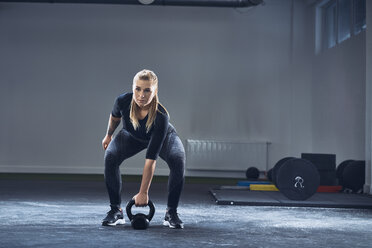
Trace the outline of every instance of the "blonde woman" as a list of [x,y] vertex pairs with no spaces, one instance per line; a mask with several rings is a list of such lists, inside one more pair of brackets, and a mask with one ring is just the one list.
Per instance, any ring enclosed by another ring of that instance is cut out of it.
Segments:
[[[105,150],[104,163],[105,161],[105,181],[109,196],[111,209],[103,220],[102,225],[108,225],[112,226],[125,223],[123,212],[121,205],[121,177],[119,167],[124,160],[138,153],[144,149],[147,149],[141,184],[138,194],[133,197],[136,206],[146,206],[149,199],[148,193],[154,172],[158,156],[167,162],[170,169],[170,173],[168,181],[168,199],[166,212],[163,224],[172,228],[183,228],[183,222],[178,218],[177,208],[184,183],[185,151],[181,141],[175,129],[169,122],[169,114],[165,107],[160,104],[158,97],[158,79],[155,73],[149,70],[142,70],[136,74],[133,80],[133,93],[124,93],[117,98],[110,116],[107,132],[102,142],[103,149]],[[112,136],[122,119],[123,121],[123,127],[112,140]]]

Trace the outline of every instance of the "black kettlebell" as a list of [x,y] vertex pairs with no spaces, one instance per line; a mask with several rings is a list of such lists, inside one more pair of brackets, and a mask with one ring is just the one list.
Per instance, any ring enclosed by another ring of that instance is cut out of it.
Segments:
[[148,216],[142,213],[138,213],[134,215],[133,215],[131,210],[134,204],[135,204],[135,200],[133,199],[130,201],[129,201],[126,207],[126,211],[127,215],[131,222],[131,224],[134,229],[147,229],[151,220],[153,217],[155,213],[155,209],[154,205],[151,200],[148,201],[148,205],[150,209]]

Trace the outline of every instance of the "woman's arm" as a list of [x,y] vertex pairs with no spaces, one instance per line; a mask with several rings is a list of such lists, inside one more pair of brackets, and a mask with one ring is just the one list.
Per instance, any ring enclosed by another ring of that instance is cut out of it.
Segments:
[[102,142],[103,149],[106,150],[110,142],[111,142],[112,136],[117,127],[120,123],[121,122],[121,118],[115,117],[111,115],[110,114],[109,123],[108,121],[108,126],[106,134]]
[[159,154],[163,144],[163,142],[166,136],[168,127],[168,116],[158,114],[156,118],[156,124],[151,137],[147,150],[146,156],[146,160],[143,172],[141,185],[139,193],[133,197],[136,206],[146,206],[148,202],[148,194],[151,183],[153,176],[156,164],[156,160]]
[[148,195],[149,190],[154,173],[156,165],[156,160],[148,159],[146,159],[142,177],[141,185],[139,193],[133,197],[136,206],[146,206],[148,203],[149,198]]

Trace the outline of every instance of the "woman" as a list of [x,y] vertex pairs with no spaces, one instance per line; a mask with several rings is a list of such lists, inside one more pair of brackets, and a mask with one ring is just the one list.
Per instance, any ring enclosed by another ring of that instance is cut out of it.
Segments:
[[[111,209],[103,220],[101,225],[110,225],[125,224],[123,213],[121,206],[121,177],[119,167],[124,160],[134,155],[147,148],[145,163],[139,192],[133,197],[136,206],[146,206],[149,198],[148,193],[156,164],[156,159],[160,156],[168,165],[170,169],[170,173],[168,181],[168,199],[166,212],[163,224],[172,228],[183,228],[183,222],[178,218],[177,209],[184,182],[185,154],[184,148],[180,139],[177,134],[175,129],[169,122],[169,114],[165,107],[159,103],[158,96],[158,79],[154,72],[147,70],[142,70],[136,74],[133,80],[133,93],[127,93],[120,95],[116,100],[109,121],[107,132],[102,142],[105,153],[104,159],[105,163],[105,181],[109,196]],[[123,121],[123,127],[112,140],[112,135],[122,119]]]

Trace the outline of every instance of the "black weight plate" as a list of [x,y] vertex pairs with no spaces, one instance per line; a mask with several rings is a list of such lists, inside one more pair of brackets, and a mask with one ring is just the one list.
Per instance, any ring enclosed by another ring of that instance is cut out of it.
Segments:
[[246,178],[249,179],[257,180],[259,177],[259,173],[260,173],[258,169],[259,168],[253,167],[249,167],[246,171]]
[[273,181],[272,177],[273,169],[272,167],[271,169],[267,171],[267,179],[272,182]]
[[274,168],[273,166],[272,175],[272,181],[277,187],[277,182],[276,177],[280,167],[287,161],[295,158],[293,157],[285,157],[281,159],[275,164]]
[[327,154],[309,153],[302,153],[301,156],[302,159],[305,159],[309,161],[315,165],[319,172],[324,170],[327,171],[335,171],[336,169],[336,155],[334,154]]
[[343,179],[343,172],[346,167],[349,163],[356,161],[354,160],[346,160],[342,162],[338,165],[336,172],[336,173],[338,180],[338,184],[344,186]]
[[363,187],[365,183],[365,161],[353,161],[347,165],[343,172],[343,183],[345,188],[348,188],[353,190],[353,192],[357,192],[363,189]]
[[297,201],[305,200],[309,198],[316,193],[320,183],[320,177],[317,168],[310,162],[306,160],[302,159],[292,159],[284,163],[280,168],[277,175],[277,186],[280,192],[284,194],[288,198],[292,200],[299,200]]
[[336,171],[318,171],[320,176],[320,185],[329,186],[333,186],[337,184],[337,182]]

